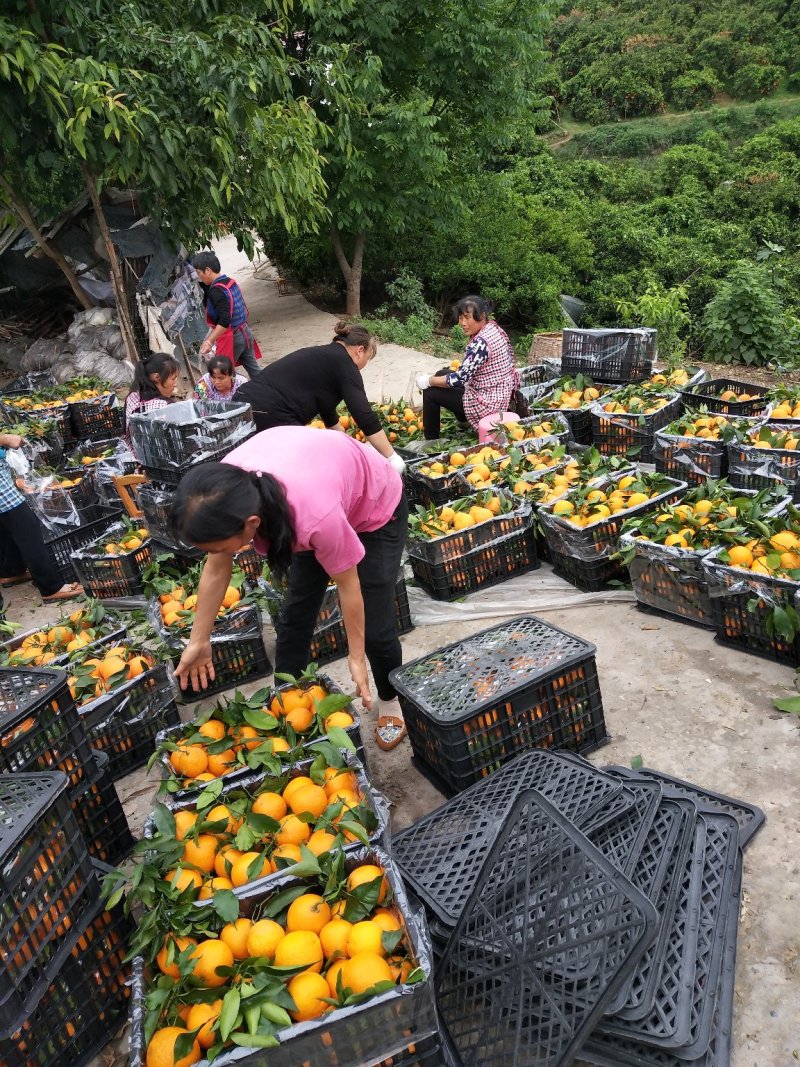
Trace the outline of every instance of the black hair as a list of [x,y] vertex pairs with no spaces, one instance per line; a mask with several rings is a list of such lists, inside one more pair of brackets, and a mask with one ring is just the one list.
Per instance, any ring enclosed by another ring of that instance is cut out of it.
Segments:
[[258,532],[268,542],[267,558],[271,571],[279,577],[285,576],[292,561],[292,548],[295,538],[294,523],[284,487],[271,475],[248,472],[232,465],[218,462],[207,462],[190,469],[182,479],[174,496],[169,519],[171,531],[187,543],[195,545],[220,541],[241,533],[249,516],[258,515],[262,521]]
[[354,325],[341,320],[334,326],[334,341],[340,341],[347,345],[354,346],[363,346],[371,349],[373,353],[377,351],[377,340],[363,325]]
[[453,322],[457,323],[461,315],[466,314],[470,314],[474,321],[478,321],[490,318],[494,309],[492,302],[478,295],[469,295],[462,298],[456,303],[452,309]]
[[218,256],[212,251],[206,250],[195,254],[191,260],[192,265],[197,271],[209,269],[219,274],[221,270],[221,265]]
[[172,375],[178,372],[179,367],[175,358],[165,353],[153,353],[146,360],[135,365],[133,384],[129,393],[137,393],[141,404],[161,396],[156,385],[152,380],[152,376],[156,376],[162,384]]
[[212,374],[215,370],[220,371],[229,376],[233,377],[235,373],[233,361],[229,357],[222,355],[214,355],[207,363],[207,373]]

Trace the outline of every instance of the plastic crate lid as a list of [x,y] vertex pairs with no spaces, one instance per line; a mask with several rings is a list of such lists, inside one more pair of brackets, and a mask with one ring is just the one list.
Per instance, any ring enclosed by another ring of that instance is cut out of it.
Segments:
[[47,702],[60,686],[67,683],[64,671],[41,668],[0,668],[0,734],[16,725],[16,721],[30,714],[32,706]]
[[630,876],[637,863],[655,817],[662,794],[661,787],[655,782],[632,782],[627,788],[633,793],[633,803],[618,817],[587,833],[588,838],[595,846],[618,870]]
[[750,802],[725,795],[660,771],[649,768],[641,768],[634,771],[623,766],[609,765],[603,769],[615,776],[620,776],[627,779],[640,777],[650,779],[668,785],[674,792],[691,800],[695,804],[732,815],[736,819],[740,829],[739,845],[744,849],[767,820],[763,810]]
[[595,654],[596,646],[534,616],[520,616],[443,648],[392,671],[389,678],[399,693],[412,701],[420,712],[437,722],[459,722],[473,717],[501,700],[506,701],[522,689]]
[[497,1067],[523,1064],[569,1065],[623,979],[632,970],[654,933],[658,915],[650,902],[535,790],[520,794],[483,866],[478,883],[445,950],[436,982],[439,1010],[462,1061],[473,1067]]
[[66,775],[59,772],[29,773],[0,774],[0,856],[5,858],[25,835],[30,826],[55,799],[66,790],[69,781]]
[[393,838],[392,849],[395,860],[414,891],[449,929],[454,926],[477,882],[482,865],[510,808],[521,791],[533,787],[578,826],[585,827],[608,821],[605,814],[609,806],[616,812],[616,798],[624,797],[626,809],[630,799],[614,780],[585,761],[565,753],[532,749],[506,764],[493,774],[464,791]]

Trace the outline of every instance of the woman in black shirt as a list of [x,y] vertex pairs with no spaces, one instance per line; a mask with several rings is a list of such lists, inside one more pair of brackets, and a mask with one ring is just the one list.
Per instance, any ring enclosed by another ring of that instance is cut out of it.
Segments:
[[259,431],[282,425],[306,425],[318,415],[328,429],[341,429],[336,408],[343,400],[351,416],[370,444],[401,473],[404,467],[402,459],[396,455],[365,393],[361,372],[378,351],[376,341],[364,327],[339,321],[334,329],[335,337],[330,344],[299,349],[270,364],[237,390],[237,400],[244,400],[251,405],[256,426]]

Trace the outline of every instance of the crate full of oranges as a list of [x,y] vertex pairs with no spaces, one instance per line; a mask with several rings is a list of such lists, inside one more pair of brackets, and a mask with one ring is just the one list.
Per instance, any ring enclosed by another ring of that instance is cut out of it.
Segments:
[[[425,931],[413,918],[399,875],[388,855],[375,847],[348,856],[340,852],[328,873],[299,877],[286,874],[275,888],[254,888],[237,906],[179,926],[155,923],[146,943],[134,934],[133,947],[144,950],[134,966],[130,1064],[134,1067],[163,1063],[234,1062],[226,1053],[244,1049],[266,1050],[270,1067],[295,1067],[302,1063],[331,1067],[344,1063],[378,1063],[391,1058],[413,1036],[437,1031],[430,948]],[[177,909],[164,917],[184,917]]]
[[121,598],[141,595],[144,590],[143,571],[151,564],[152,554],[149,530],[128,520],[111,525],[101,537],[83,547],[76,550],[73,556],[73,565],[80,582],[89,593],[99,599]]
[[682,394],[687,407],[703,406],[709,411],[717,414],[751,416],[759,414],[764,411],[768,404],[766,389],[751,383],[740,382],[732,379],[713,379],[688,387]]
[[753,428],[744,436],[727,444],[729,476],[732,483],[739,488],[758,489],[776,484],[784,484],[796,500],[800,495],[800,453],[797,448],[800,443],[800,429],[791,425],[770,422]]
[[327,676],[311,671],[277,689],[265,688],[247,697],[238,692],[201,712],[192,722],[160,734],[155,756],[163,779],[162,792],[179,798],[195,794],[219,778],[226,783],[243,781],[255,771],[269,770],[274,773],[306,747],[329,739],[335,747],[350,749],[361,759],[363,755],[359,716],[350,696],[344,694]]
[[118,639],[124,636],[125,629],[118,617],[108,612],[100,601],[92,600],[56,621],[49,626],[17,635],[4,644],[0,661],[3,666],[61,666],[67,663],[71,655],[94,647],[96,643],[106,638]]

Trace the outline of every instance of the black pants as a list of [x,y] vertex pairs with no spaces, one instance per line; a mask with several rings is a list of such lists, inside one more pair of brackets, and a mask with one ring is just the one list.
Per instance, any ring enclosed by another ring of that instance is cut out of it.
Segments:
[[[379,699],[391,700],[397,694],[389,681],[389,672],[402,664],[402,649],[397,633],[395,606],[395,589],[407,533],[408,504],[404,493],[392,518],[378,530],[358,535],[366,554],[357,567],[364,603],[366,656],[373,674]],[[276,673],[299,674],[308,664],[311,641],[324,594],[330,578],[311,552],[296,553],[289,572],[287,595],[277,623]]]
[[239,362],[240,366],[245,369],[252,380],[259,372],[259,367],[256,358],[254,336],[248,324],[239,329],[234,331],[234,360]]
[[34,583],[43,597],[49,596],[58,591],[65,583],[62,575],[44,541],[41,526],[35,514],[26,502],[22,502],[17,507],[0,514],[0,578],[16,577],[28,570]]
[[[468,424],[463,405],[464,387],[432,387],[423,391],[422,396],[423,420],[423,432],[426,440],[431,440],[439,438],[441,433],[440,420],[441,409],[444,408],[452,412],[461,423]],[[436,377],[448,374],[448,368],[444,368],[436,372]]]

